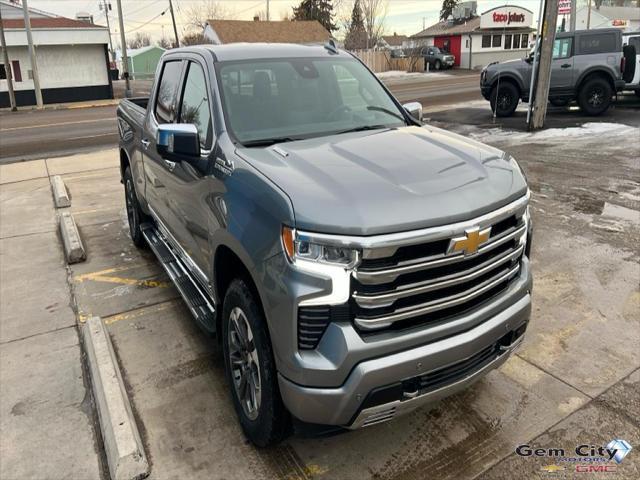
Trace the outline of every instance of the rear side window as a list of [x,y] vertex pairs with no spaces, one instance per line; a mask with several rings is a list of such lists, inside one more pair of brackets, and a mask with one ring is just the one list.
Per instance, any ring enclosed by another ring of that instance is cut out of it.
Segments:
[[188,71],[185,82],[180,112],[180,123],[193,124],[197,127],[202,148],[207,149],[211,148],[212,138],[212,125],[209,100],[209,93],[204,72],[202,68],[198,63],[190,62]]
[[554,41],[553,52],[553,59],[569,58],[571,55],[571,48],[572,38],[564,38],[562,39],[557,39]]
[[616,37],[615,33],[595,33],[591,34],[580,35],[578,41],[579,53],[583,55],[603,53],[615,52],[621,49],[616,47]]
[[182,62],[180,61],[169,61],[164,64],[161,75],[155,106],[155,114],[159,123],[173,123],[176,119],[176,97],[179,84]]
[[635,47],[636,53],[638,55],[640,55],[640,36],[636,36],[638,37],[633,37],[629,38],[629,45],[631,45]]

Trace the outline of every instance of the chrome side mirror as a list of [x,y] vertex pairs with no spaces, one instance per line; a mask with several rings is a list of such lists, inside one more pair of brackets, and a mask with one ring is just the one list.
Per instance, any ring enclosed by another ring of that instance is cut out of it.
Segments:
[[181,160],[181,157],[190,157],[192,158],[200,156],[200,145],[199,136],[197,128],[194,124],[159,124],[156,136],[156,147],[159,154],[164,158],[173,157],[169,160]]
[[409,103],[403,104],[403,108],[413,117],[420,122],[422,122],[423,110],[422,104],[418,102],[411,102]]

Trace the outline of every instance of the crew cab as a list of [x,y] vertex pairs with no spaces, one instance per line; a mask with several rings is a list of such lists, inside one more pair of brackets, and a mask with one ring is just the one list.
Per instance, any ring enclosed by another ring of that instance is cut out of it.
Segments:
[[[608,109],[616,92],[621,91],[625,85],[623,77],[626,61],[623,55],[621,32],[617,29],[613,28],[557,33],[554,41],[549,92],[549,101],[554,105],[562,107],[575,99],[582,110],[586,115],[600,115]],[[519,101],[528,102],[530,93],[531,77],[535,54],[535,47],[527,58],[489,64],[481,71],[480,84],[481,92],[484,98],[489,101],[493,112],[500,117],[511,116],[516,109]]]
[[457,392],[505,362],[522,341],[530,317],[532,280],[529,261],[532,226],[528,208],[529,190],[519,165],[509,154],[421,122],[421,104],[400,105],[379,80],[354,56],[335,47],[265,44],[233,44],[172,49],[161,56],[150,98],[124,99],[118,109],[121,172],[131,239],[138,248],[151,248],[184,299],[197,323],[221,343],[231,398],[243,429],[250,441],[261,447],[279,441],[291,431],[292,420],[354,429],[379,423]]

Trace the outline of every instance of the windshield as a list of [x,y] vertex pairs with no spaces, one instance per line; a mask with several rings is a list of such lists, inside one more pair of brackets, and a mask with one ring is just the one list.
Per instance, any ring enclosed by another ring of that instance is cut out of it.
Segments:
[[244,145],[308,138],[356,130],[395,127],[406,124],[404,115],[370,72],[356,60],[340,58],[293,58],[226,62],[217,63],[218,79],[228,127],[234,137]]

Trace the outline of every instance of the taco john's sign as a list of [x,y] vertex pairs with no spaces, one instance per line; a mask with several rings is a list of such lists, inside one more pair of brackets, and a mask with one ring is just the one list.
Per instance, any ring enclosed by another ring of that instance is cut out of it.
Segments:
[[533,22],[533,12],[527,9],[509,5],[504,5],[506,6],[497,7],[482,13],[480,21],[480,29],[502,28],[507,27],[513,28],[522,27],[530,27]]

